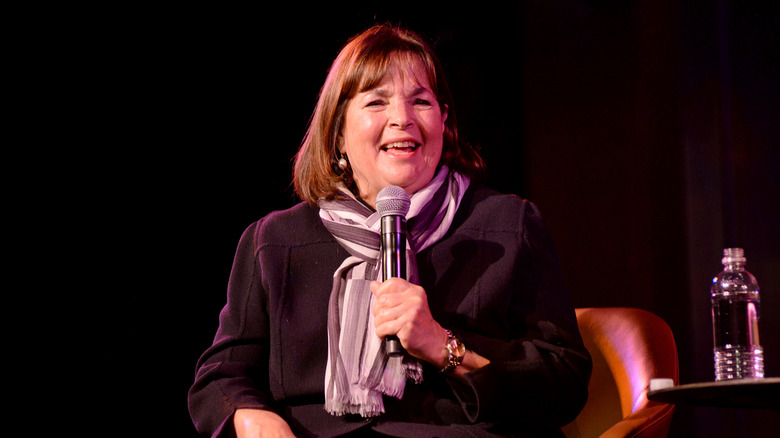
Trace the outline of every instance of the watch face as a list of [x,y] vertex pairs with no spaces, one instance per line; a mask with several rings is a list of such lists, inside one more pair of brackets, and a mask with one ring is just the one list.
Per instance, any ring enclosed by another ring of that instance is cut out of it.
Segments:
[[447,343],[445,346],[449,355],[448,364],[440,371],[443,372],[448,373],[460,365],[466,352],[465,345],[448,330],[446,331],[449,338]]
[[449,343],[449,350],[457,357],[461,357],[465,355],[465,345],[456,338],[452,338]]
[[458,357],[463,357],[465,354],[466,350],[465,345],[461,342],[458,341],[457,344],[457,348],[456,353]]

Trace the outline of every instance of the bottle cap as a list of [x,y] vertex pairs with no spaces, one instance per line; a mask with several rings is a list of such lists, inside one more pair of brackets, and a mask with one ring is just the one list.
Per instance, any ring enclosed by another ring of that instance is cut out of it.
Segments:
[[741,248],[725,248],[723,251],[722,265],[727,265],[737,263],[745,264],[746,258],[744,256],[744,250]]
[[654,391],[674,387],[674,380],[670,378],[651,378],[649,385],[649,391]]

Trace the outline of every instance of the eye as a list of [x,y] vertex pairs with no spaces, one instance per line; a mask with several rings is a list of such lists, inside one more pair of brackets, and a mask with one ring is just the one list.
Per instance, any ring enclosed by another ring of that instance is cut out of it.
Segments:
[[372,100],[374,101],[369,101],[366,105],[366,107],[378,107],[384,105],[384,101],[380,100]]
[[420,98],[419,98],[415,100],[415,105],[431,106],[432,105],[430,101],[426,99]]

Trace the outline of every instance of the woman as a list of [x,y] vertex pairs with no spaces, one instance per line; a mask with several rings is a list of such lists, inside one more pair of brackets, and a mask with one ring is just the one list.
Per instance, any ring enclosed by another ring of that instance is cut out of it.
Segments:
[[[333,63],[295,163],[294,187],[304,202],[288,210],[272,213],[249,227],[240,240],[215,342],[202,356],[189,398],[191,415],[199,432],[220,436],[362,436],[369,434],[404,436],[549,436],[575,417],[586,400],[591,361],[582,344],[550,236],[535,206],[519,197],[497,193],[477,183],[485,168],[476,151],[459,141],[450,93],[441,67],[431,48],[414,33],[388,26],[376,26],[350,40]],[[411,196],[408,226],[408,279],[379,280],[379,228],[375,206],[378,191],[389,185],[401,187]],[[401,356],[387,355],[382,338],[397,335],[405,353]]]

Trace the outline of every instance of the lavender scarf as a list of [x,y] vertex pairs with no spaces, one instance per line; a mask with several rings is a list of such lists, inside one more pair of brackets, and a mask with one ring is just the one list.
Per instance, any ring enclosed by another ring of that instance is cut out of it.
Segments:
[[[422,368],[418,361],[407,354],[400,356],[387,356],[384,343],[375,333],[371,310],[374,299],[369,287],[372,280],[381,280],[380,253],[380,215],[357,200],[350,191],[343,187],[342,191],[349,197],[345,200],[319,201],[320,216],[325,226],[350,254],[335,272],[328,312],[328,357],[325,382],[325,409],[333,415],[356,414],[366,417],[377,416],[384,412],[383,394],[402,399],[407,378],[417,382],[422,381]],[[442,166],[428,185],[411,196],[411,205],[407,218],[407,280],[419,285],[415,254],[441,239],[447,232],[469,183],[469,179]]]

